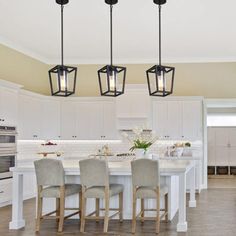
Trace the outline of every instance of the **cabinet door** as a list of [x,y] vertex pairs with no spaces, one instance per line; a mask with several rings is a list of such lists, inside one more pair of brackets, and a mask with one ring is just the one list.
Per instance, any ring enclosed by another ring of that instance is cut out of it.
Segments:
[[17,125],[18,117],[18,92],[14,90],[12,90],[5,88],[1,88],[0,91],[0,124],[7,125],[15,126]]
[[216,166],[215,150],[215,147],[214,146],[210,146],[209,148],[208,146],[208,166]]
[[126,118],[130,117],[131,113],[130,101],[129,100],[129,96],[126,92],[126,94],[123,94],[123,95],[116,98],[116,107],[117,117],[120,118]]
[[202,127],[202,106],[200,101],[186,101],[182,102],[182,110],[183,118],[182,123],[183,129],[182,134],[182,138],[192,139],[197,140],[201,138],[202,132],[201,133]]
[[182,123],[182,111],[181,102],[175,101],[169,101],[168,104],[168,109],[167,114],[168,112],[168,119],[167,117],[168,122],[167,127],[167,137],[173,139],[178,139],[181,137]]
[[228,128],[229,136],[229,145],[232,147],[236,147],[236,128],[230,128],[232,127]]
[[228,166],[229,164],[229,148],[227,147],[222,147],[216,146],[215,149],[215,156],[216,166]]
[[167,102],[164,102],[157,101],[153,102],[153,125],[152,125],[155,132],[158,137],[163,137],[167,136],[168,120],[168,109]]
[[207,133],[208,138],[207,136],[208,142],[208,147],[214,147],[215,145],[215,129],[213,128],[208,128]]
[[108,139],[117,139],[118,136],[116,126],[116,114],[115,103],[113,102],[105,102],[103,105],[103,138]]
[[102,103],[86,102],[79,102],[77,105],[77,135],[78,139],[85,140],[97,140],[102,138],[103,132],[102,111]]
[[35,139],[41,139],[41,132],[42,108],[41,99],[39,98],[28,95],[20,95],[19,104],[19,138],[22,139],[30,139],[28,140]]
[[236,147],[230,147],[229,150],[229,166],[236,166]]
[[227,128],[215,128],[215,145],[219,147],[228,147],[229,143],[229,129]]
[[76,102],[72,101],[63,101],[61,104],[61,139],[66,140],[66,139],[71,140],[76,138],[77,133],[77,129],[76,125],[77,121],[77,109]]
[[42,103],[42,135],[43,139],[47,140],[54,139],[59,139],[60,137],[60,101],[52,100],[43,100]]

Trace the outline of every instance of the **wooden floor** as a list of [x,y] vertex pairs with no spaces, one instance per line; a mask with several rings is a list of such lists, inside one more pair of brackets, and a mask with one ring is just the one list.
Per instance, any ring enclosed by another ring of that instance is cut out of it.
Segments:
[[[199,195],[197,197],[197,208],[187,208],[187,216],[189,228],[188,233],[176,233],[176,227],[177,217],[170,223],[161,223],[161,229],[160,236],[225,236],[223,235],[232,236],[236,236],[236,189],[210,189],[204,191]],[[88,232],[84,234],[79,234],[79,222],[75,220],[68,220],[65,222],[64,233],[58,234],[56,231],[56,223],[53,221],[45,221],[42,225],[40,233],[35,234],[34,229],[35,224],[34,220],[35,212],[35,204],[34,200],[29,200],[25,202],[25,218],[27,222],[26,228],[19,230],[8,230],[8,224],[10,220],[11,212],[11,207],[0,208],[0,236],[32,236],[36,235],[43,236],[50,236],[59,235],[66,236],[97,235],[102,236],[103,222],[98,223],[91,221],[87,223],[85,230]],[[104,235],[131,235],[131,221],[124,221],[122,224],[115,220],[110,222],[109,227],[109,233]],[[148,236],[155,235],[155,226],[154,222],[145,222],[142,226],[139,222],[137,225],[137,231],[136,235],[141,236],[139,235]]]

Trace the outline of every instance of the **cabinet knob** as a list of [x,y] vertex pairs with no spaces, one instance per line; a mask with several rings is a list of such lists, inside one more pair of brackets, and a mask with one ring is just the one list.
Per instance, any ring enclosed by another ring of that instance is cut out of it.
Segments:
[[4,191],[0,191],[0,194],[4,193]]

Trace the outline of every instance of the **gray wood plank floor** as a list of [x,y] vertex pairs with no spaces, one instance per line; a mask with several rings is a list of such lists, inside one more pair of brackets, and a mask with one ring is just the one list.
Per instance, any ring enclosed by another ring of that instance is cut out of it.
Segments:
[[[188,233],[177,233],[176,230],[177,216],[172,222],[166,223],[161,223],[161,229],[160,236],[225,236],[223,235],[232,236],[236,236],[236,189],[208,189],[210,190],[205,190],[199,195],[197,195],[197,208],[187,208],[187,217],[189,228]],[[34,219],[35,215],[35,199],[25,201],[24,213],[27,224],[25,228],[20,230],[9,230],[8,225],[11,215],[11,207],[0,208],[0,236],[30,236],[39,235],[46,236],[61,235],[65,236],[84,235],[123,235],[121,236],[131,235],[131,221],[124,221],[122,224],[115,220],[110,221],[108,234],[102,234],[103,226],[103,222],[98,223],[91,221],[87,221],[85,229],[87,233],[83,234],[79,234],[79,221],[75,220],[66,220],[64,228],[64,232],[60,234],[56,232],[57,224],[52,220],[42,222],[40,233],[36,234],[34,230],[35,223]],[[154,222],[148,221],[142,225],[138,221],[136,236],[148,236],[155,235],[155,226]]]

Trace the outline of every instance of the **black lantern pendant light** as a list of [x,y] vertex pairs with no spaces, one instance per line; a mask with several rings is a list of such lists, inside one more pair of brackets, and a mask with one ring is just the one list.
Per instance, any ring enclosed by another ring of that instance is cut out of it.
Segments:
[[120,95],[124,93],[125,86],[126,68],[124,67],[118,66],[114,66],[113,63],[113,47],[112,28],[113,24],[112,19],[113,14],[112,16],[113,5],[119,2],[117,1],[119,0],[105,0],[106,4],[110,5],[110,53],[111,61],[110,65],[105,66],[99,70],[98,71],[99,84],[100,88],[100,92],[102,96],[108,96],[115,97]]
[[61,7],[61,65],[56,66],[50,70],[49,71],[49,77],[51,90],[51,94],[54,96],[61,96],[66,97],[71,95],[75,93],[77,71],[77,67],[65,66],[64,63],[64,57],[63,36],[63,13],[64,5],[68,3],[70,1],[68,0],[56,0],[56,3],[60,5]]
[[146,71],[147,77],[148,87],[150,96],[157,96],[164,97],[169,95],[173,93],[174,77],[175,72],[175,68],[173,67],[165,66],[161,65],[161,9],[162,5],[166,3],[166,0],[154,0],[154,3],[158,5],[159,17],[159,64],[152,67],[148,70]]

